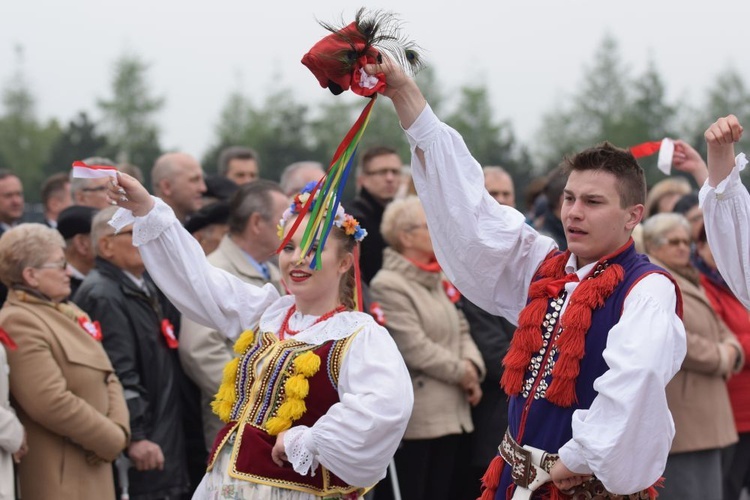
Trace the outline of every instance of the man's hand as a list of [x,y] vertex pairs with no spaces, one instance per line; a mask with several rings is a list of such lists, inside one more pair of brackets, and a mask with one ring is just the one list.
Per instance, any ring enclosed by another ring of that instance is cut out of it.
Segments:
[[707,166],[700,154],[689,144],[681,140],[674,140],[674,146],[675,146],[672,165],[676,169],[688,173],[694,177],[698,186],[702,186],[708,177],[708,173]]
[[460,384],[462,388],[467,391],[473,386],[479,384],[479,376],[478,371],[476,367],[473,362],[468,359],[463,359],[464,367],[464,372]]
[[363,69],[369,74],[384,73],[386,77],[386,89],[381,93],[392,100],[400,121],[404,129],[408,129],[426,106],[426,101],[413,79],[409,77],[399,65],[383,54],[382,63],[366,65]]
[[722,180],[728,176],[734,166],[734,143],[739,141],[743,132],[743,128],[740,124],[736,116],[732,115],[726,117],[720,118],[707,129],[704,135],[708,148],[708,162],[709,184],[715,188]]
[[558,460],[553,466],[550,472],[551,478],[556,487],[562,491],[569,490],[591,479],[592,475],[583,475],[577,474],[571,471],[563,464],[562,460]]
[[24,433],[21,445],[17,451],[12,454],[13,459],[16,464],[20,463],[21,458],[28,453],[27,433],[24,428]]
[[286,431],[282,431],[277,435],[275,443],[271,453],[273,462],[280,467],[283,467],[285,461],[288,462],[288,458],[285,451],[284,438]]
[[483,394],[481,387],[478,383],[471,386],[465,390],[466,397],[471,406],[474,407],[480,402]]
[[139,440],[131,443],[127,449],[127,453],[129,457],[138,471],[157,470],[163,470],[165,460],[161,449],[158,444],[148,440]]

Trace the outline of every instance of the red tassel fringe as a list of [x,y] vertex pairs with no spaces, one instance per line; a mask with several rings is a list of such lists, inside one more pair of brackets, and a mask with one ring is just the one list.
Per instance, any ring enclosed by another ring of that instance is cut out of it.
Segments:
[[503,469],[505,463],[501,456],[497,455],[491,462],[482,478],[482,494],[478,500],[494,500],[495,494],[500,482]]
[[[611,264],[596,279],[585,279],[576,290],[575,299],[570,301],[561,320],[566,333],[558,338],[559,355],[552,372],[552,381],[546,393],[546,399],[559,406],[568,407],[576,403],[575,382],[580,371],[580,361],[585,353],[585,337],[590,327],[593,310],[602,306],[624,277],[624,269],[619,264]],[[508,353],[502,362],[505,368],[501,381],[501,385],[507,394],[512,396],[519,394],[523,385],[525,372],[532,356],[543,346],[539,328],[544,320],[548,305],[547,284],[564,276],[564,268],[569,256],[569,251],[549,258],[540,266],[538,274],[539,279],[532,283],[529,292],[530,303],[523,309],[519,316],[519,327],[514,336]]]

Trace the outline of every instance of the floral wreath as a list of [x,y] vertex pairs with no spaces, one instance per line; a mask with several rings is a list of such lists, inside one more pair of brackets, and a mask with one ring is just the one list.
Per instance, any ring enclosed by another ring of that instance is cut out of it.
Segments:
[[[315,189],[318,183],[315,181],[311,181],[296,195],[290,207],[286,209],[281,218],[277,227],[279,239],[283,239],[284,228],[286,224],[292,216],[300,214],[305,205],[309,200],[312,193],[314,190],[312,206],[318,202],[318,195],[320,191]],[[353,237],[356,242],[360,242],[367,236],[367,232],[354,217],[346,213],[341,204],[337,204],[333,224],[338,227],[344,230],[345,234]]]

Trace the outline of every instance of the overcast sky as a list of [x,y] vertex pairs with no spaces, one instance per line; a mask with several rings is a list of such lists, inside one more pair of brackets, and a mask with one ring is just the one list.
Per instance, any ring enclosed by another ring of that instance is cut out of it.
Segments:
[[126,50],[137,53],[152,65],[149,75],[154,94],[166,96],[166,105],[159,117],[164,147],[202,155],[213,138],[214,126],[227,95],[239,86],[258,104],[278,82],[293,89],[297,97],[313,103],[334,99],[299,62],[303,54],[326,33],[315,21],[352,20],[358,5],[398,12],[408,34],[424,48],[427,60],[448,92],[474,80],[488,84],[497,118],[510,119],[520,139],[530,144],[541,123],[541,116],[574,89],[606,33],[617,38],[623,57],[639,75],[651,56],[666,81],[670,98],[687,97],[697,102],[718,72],[733,64],[750,81],[750,0],[636,0],[613,2],[602,0],[453,1],[397,0],[357,3],[332,0],[285,1],[239,0],[214,0],[197,2],[186,0],[0,0],[0,82],[6,82],[15,68],[14,45],[21,44],[25,50],[25,72],[37,99],[37,111],[40,118],[56,117],[66,122],[82,109],[97,117],[95,102],[97,97],[108,97],[113,61]]

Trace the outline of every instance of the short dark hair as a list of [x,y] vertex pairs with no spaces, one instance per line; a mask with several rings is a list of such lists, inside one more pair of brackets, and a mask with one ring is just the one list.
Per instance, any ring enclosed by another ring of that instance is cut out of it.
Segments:
[[273,201],[270,193],[274,191],[284,194],[279,184],[268,180],[260,179],[251,183],[245,184],[239,187],[230,200],[229,207],[228,229],[231,234],[239,234],[243,232],[252,213],[259,213],[265,220],[269,221],[273,215]]
[[65,189],[65,185],[70,183],[70,175],[66,172],[61,172],[49,176],[43,183],[41,189],[41,197],[43,205],[46,207],[52,197],[61,192]]
[[637,162],[634,156],[627,150],[619,148],[606,141],[573,155],[565,158],[561,164],[564,172],[569,175],[572,171],[585,171],[590,170],[607,172],[615,176],[618,181],[616,186],[620,199],[620,204],[622,208],[645,203],[646,197],[646,184],[644,171]]
[[395,149],[385,146],[380,145],[367,148],[359,159],[359,162],[357,168],[357,176],[365,173],[367,167],[373,158],[381,156],[394,154],[398,156],[398,154]]
[[259,167],[260,163],[259,157],[256,151],[248,147],[240,146],[232,146],[222,150],[219,157],[218,164],[218,173],[223,176],[227,173],[230,161],[235,159],[250,160],[255,160]]
[[563,165],[559,165],[547,174],[547,181],[544,187],[543,191],[547,201],[549,209],[553,211],[560,207],[560,199],[566,186],[569,173],[564,167]]

